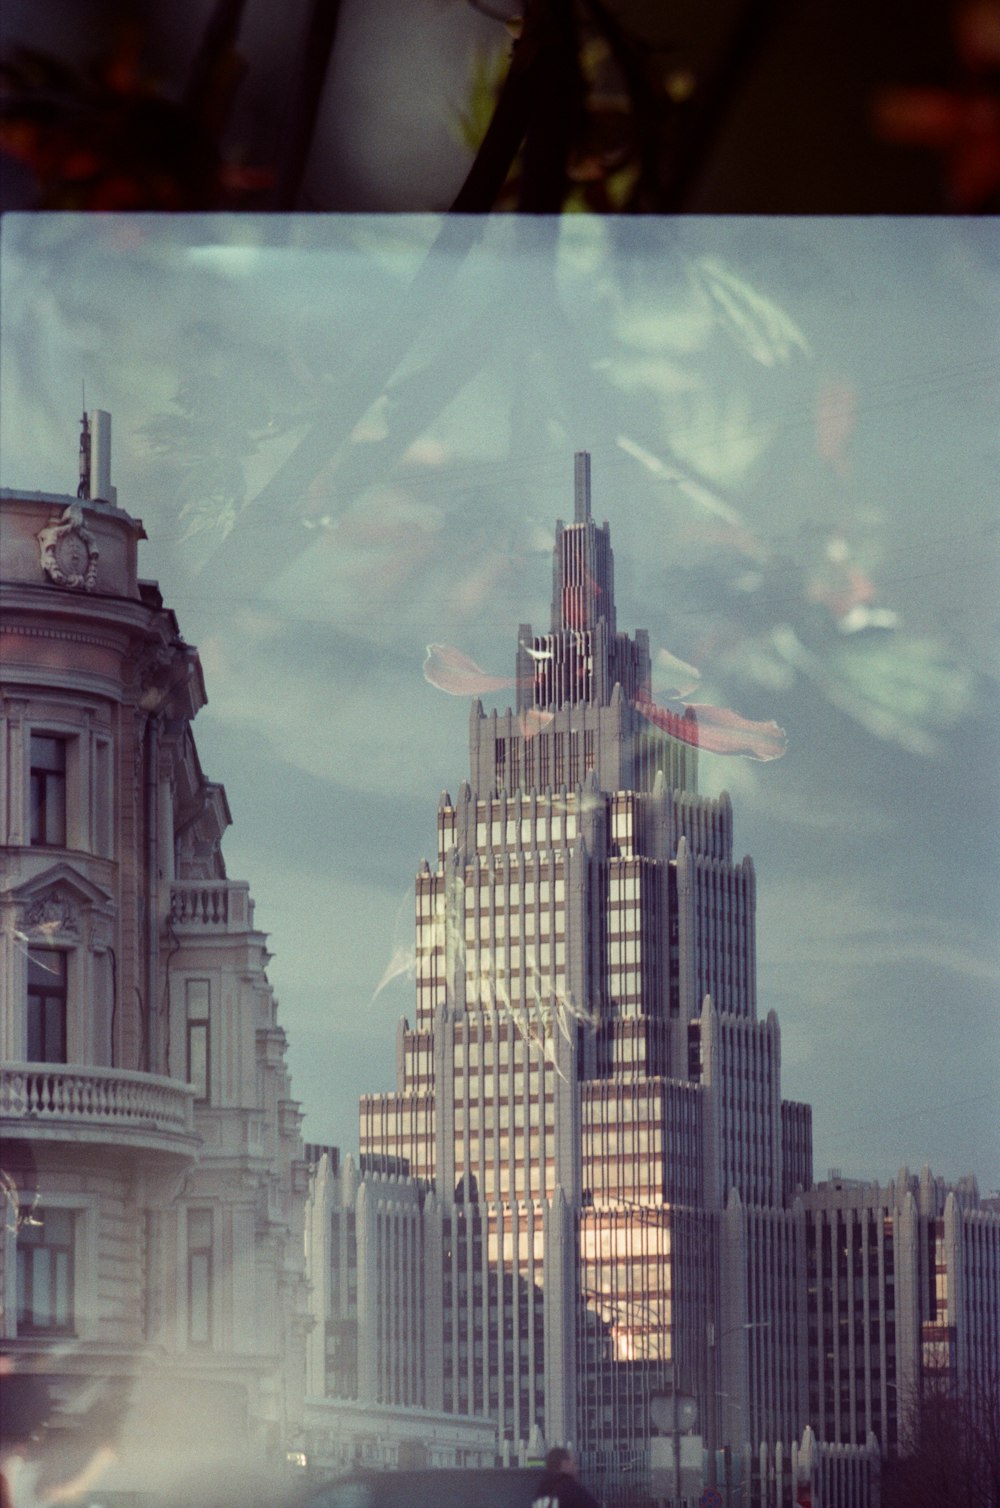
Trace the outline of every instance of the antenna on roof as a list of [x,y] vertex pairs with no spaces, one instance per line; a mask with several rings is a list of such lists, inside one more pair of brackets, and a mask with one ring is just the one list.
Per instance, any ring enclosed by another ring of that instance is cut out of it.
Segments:
[[79,452],[79,476],[77,492],[77,499],[88,500],[90,496],[91,470],[91,436],[85,401],[85,384],[81,383],[83,408],[81,420],[81,430]]
[[588,521],[591,515],[590,490],[590,453],[578,451],[575,455],[575,472],[574,523],[580,523]]

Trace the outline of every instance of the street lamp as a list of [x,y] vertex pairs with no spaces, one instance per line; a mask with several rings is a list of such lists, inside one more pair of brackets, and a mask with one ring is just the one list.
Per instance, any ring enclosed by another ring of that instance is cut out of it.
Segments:
[[753,1330],[763,1330],[771,1328],[771,1321],[764,1321],[744,1322],[731,1326],[716,1336],[715,1323],[709,1320],[707,1327],[710,1390],[708,1416],[706,1423],[709,1485],[716,1486],[715,1400],[717,1396],[730,1397],[730,1408],[739,1409],[742,1398],[738,1401],[717,1390],[716,1346],[732,1335]]
[[681,1498],[681,1471],[680,1440],[681,1434],[688,1435],[693,1431],[698,1418],[697,1402],[693,1397],[677,1393],[675,1375],[670,1394],[655,1393],[650,1396],[649,1411],[650,1422],[661,1435],[670,1433],[672,1444],[672,1464],[675,1500]]

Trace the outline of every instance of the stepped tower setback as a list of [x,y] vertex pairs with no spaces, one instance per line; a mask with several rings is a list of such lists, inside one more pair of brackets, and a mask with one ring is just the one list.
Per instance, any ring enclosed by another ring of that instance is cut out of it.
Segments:
[[[470,709],[470,778],[438,804],[436,861],[422,865],[416,884],[416,1016],[400,1028],[397,1090],[361,1100],[361,1165],[418,1179],[427,1190],[424,1266],[427,1406],[495,1416],[501,1439],[570,1440],[594,1462],[621,1462],[648,1442],[652,1401],[676,1394],[696,1398],[702,1434],[719,1443],[743,1430],[739,1410],[719,1408],[723,1367],[746,1370],[749,1351],[766,1352],[768,1341],[728,1311],[720,1234],[727,1199],[778,1210],[812,1180],[810,1110],[780,1098],[780,1035],[774,1015],[758,1020],[755,981],[753,865],[734,856],[731,801],[697,794],[698,726],[692,715],[653,708],[648,633],[618,630],[609,526],[591,518],[589,455],[576,455],[573,522],[556,524],[551,625],[543,634],[522,623],[517,634],[515,706],[501,713]],[[774,1392],[773,1439],[798,1427],[797,1381]]]

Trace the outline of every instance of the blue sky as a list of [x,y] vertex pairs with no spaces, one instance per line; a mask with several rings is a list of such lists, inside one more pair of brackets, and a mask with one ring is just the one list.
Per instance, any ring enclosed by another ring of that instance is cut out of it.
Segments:
[[[436,217],[189,218],[11,216],[2,225],[2,485],[74,491],[81,380],[90,406],[111,410],[118,501],[146,525],[142,574],[156,579],[203,659],[210,701],[195,727],[204,768],[226,786],[236,822],[224,845],[230,875],[249,880],[274,956],[271,966],[308,1138],[355,1146],[358,1093],[392,1086],[396,1021],[414,1010],[405,974],[377,990],[389,963],[410,947],[412,875],[434,843],[436,797],[466,775],[467,703],[429,686],[421,671],[427,643],[453,644],[494,676],[511,675],[519,622],[547,620],[553,520],[572,512],[573,451],[592,452],[594,516],[611,522],[619,627],[648,627],[652,645],[698,668],[697,699],[784,726],[788,753],[772,764],[703,755],[700,788],[733,795],[737,851],[753,854],[758,876],[759,1005],[781,1019],[784,1095],[813,1102],[816,1171],[889,1179],[903,1162],[1000,1187],[997,899],[997,324],[1000,278],[995,224],[987,221],[712,219],[459,222],[444,234]],[[661,696],[673,689],[665,654],[656,671]]]

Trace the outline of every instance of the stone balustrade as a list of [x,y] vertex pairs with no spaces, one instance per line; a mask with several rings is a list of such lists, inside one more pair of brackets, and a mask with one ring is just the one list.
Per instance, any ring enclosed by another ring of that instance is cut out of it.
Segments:
[[158,1076],[108,1068],[22,1063],[0,1064],[0,1120],[7,1135],[15,1134],[14,1123],[22,1121],[33,1136],[47,1124],[84,1131],[137,1132],[158,1136],[194,1138],[193,1089],[185,1084]]
[[251,930],[253,926],[253,905],[247,884],[223,881],[175,882],[170,885],[170,925],[175,931],[189,933],[219,932],[224,933],[236,933]]

